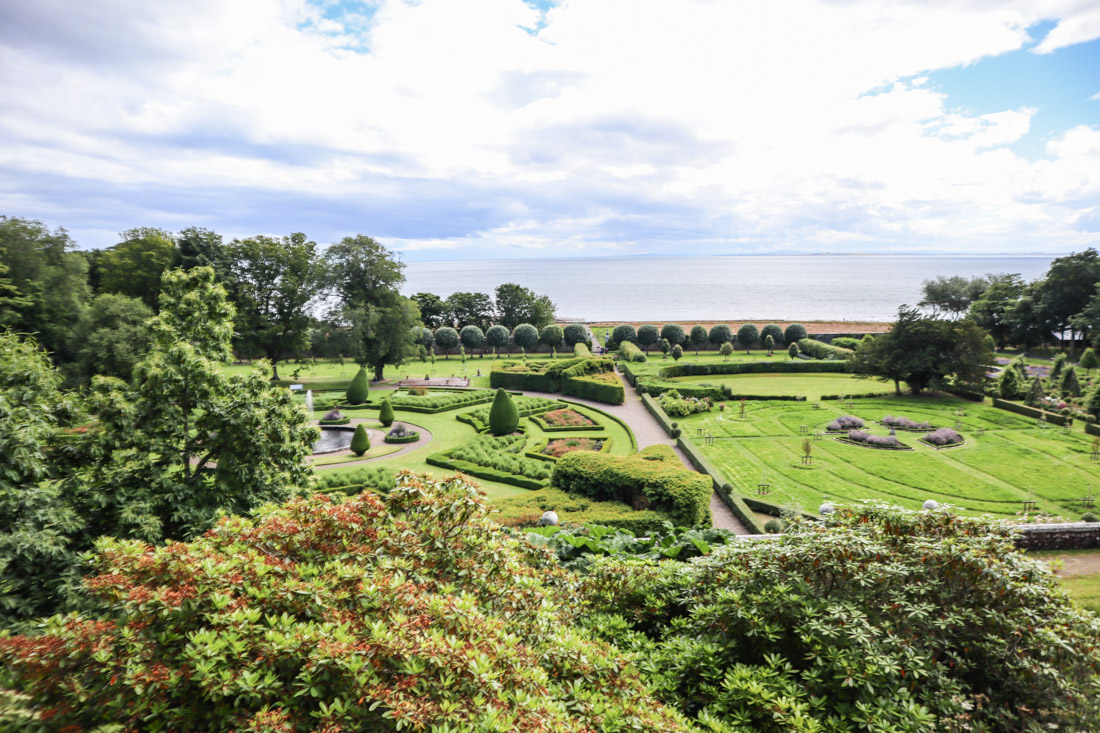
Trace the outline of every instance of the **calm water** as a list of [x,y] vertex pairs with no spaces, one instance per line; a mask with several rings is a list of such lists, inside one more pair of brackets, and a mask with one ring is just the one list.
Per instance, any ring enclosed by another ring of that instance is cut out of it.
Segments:
[[457,291],[491,292],[501,283],[514,282],[551,297],[560,317],[591,321],[752,320],[894,320],[899,305],[919,302],[922,281],[944,275],[974,276],[989,273],[1019,273],[1028,281],[1044,276],[1052,258],[1045,256],[994,256],[970,257],[863,255],[826,255],[818,256],[748,256],[589,258],[427,262],[407,263],[404,293],[431,292],[443,297]]

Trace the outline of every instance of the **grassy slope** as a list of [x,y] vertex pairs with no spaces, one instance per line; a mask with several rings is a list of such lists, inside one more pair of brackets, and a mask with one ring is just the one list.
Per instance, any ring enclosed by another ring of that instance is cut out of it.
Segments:
[[785,395],[804,395],[811,401],[820,399],[821,395],[852,395],[875,394],[893,391],[893,385],[874,380],[856,379],[852,375],[823,373],[819,374],[772,374],[716,375],[678,378],[672,381],[695,385],[709,384],[727,385],[737,394],[774,396]]

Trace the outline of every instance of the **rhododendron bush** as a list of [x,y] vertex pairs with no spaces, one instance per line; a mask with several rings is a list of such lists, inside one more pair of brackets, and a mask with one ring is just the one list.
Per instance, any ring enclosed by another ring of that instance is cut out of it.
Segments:
[[23,703],[47,730],[87,730],[112,722],[126,730],[361,731],[412,729],[511,731],[680,730],[684,719],[649,696],[628,656],[573,624],[578,606],[570,576],[546,553],[490,522],[477,490],[460,477],[437,483],[402,472],[394,489],[382,500],[367,492],[341,502],[320,495],[261,510],[257,519],[229,518],[195,541],[155,547],[136,541],[101,540],[96,573],[85,582],[101,605],[98,615],[51,618],[43,635],[0,638],[0,683],[28,696]]

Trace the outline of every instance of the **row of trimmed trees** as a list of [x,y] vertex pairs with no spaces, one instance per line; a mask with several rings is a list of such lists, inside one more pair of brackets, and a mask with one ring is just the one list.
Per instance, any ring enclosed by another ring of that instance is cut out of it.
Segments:
[[648,351],[650,347],[665,341],[672,347],[689,347],[698,350],[709,345],[719,348],[726,343],[736,343],[747,351],[759,345],[769,349],[798,341],[808,335],[804,325],[794,323],[784,329],[773,323],[758,329],[754,324],[744,324],[734,333],[730,326],[719,323],[708,330],[703,325],[695,325],[687,332],[680,324],[667,324],[659,328],[655,325],[643,325],[636,329],[628,324],[619,325],[611,333],[606,343],[609,349],[616,349],[621,342],[629,341]]
[[492,325],[486,331],[475,325],[467,325],[460,330],[447,326],[432,330],[422,326],[412,328],[413,340],[422,351],[421,357],[434,348],[435,353],[450,354],[461,346],[467,352],[493,350],[497,352],[503,349],[511,352],[513,348],[520,348],[524,353],[542,346],[552,349],[558,349],[564,346],[571,350],[576,343],[588,343],[589,335],[586,328],[579,324],[570,324],[563,327],[553,324],[545,326],[540,330],[529,323],[521,323],[513,330],[501,324]]

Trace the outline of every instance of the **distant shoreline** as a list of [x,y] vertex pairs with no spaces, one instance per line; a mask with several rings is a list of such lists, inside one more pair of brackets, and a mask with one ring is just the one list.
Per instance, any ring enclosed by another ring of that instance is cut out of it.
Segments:
[[564,319],[558,322],[577,322],[592,328],[613,328],[619,325],[630,325],[636,328],[642,325],[650,324],[660,326],[671,323],[677,323],[688,330],[695,325],[701,325],[709,329],[717,324],[729,325],[734,332],[742,325],[747,323],[759,327],[770,324],[775,324],[784,329],[792,323],[801,323],[809,334],[878,333],[887,332],[893,324],[888,322],[831,320],[805,321],[755,319],[723,320],[691,320],[677,319],[638,321],[590,321]]

